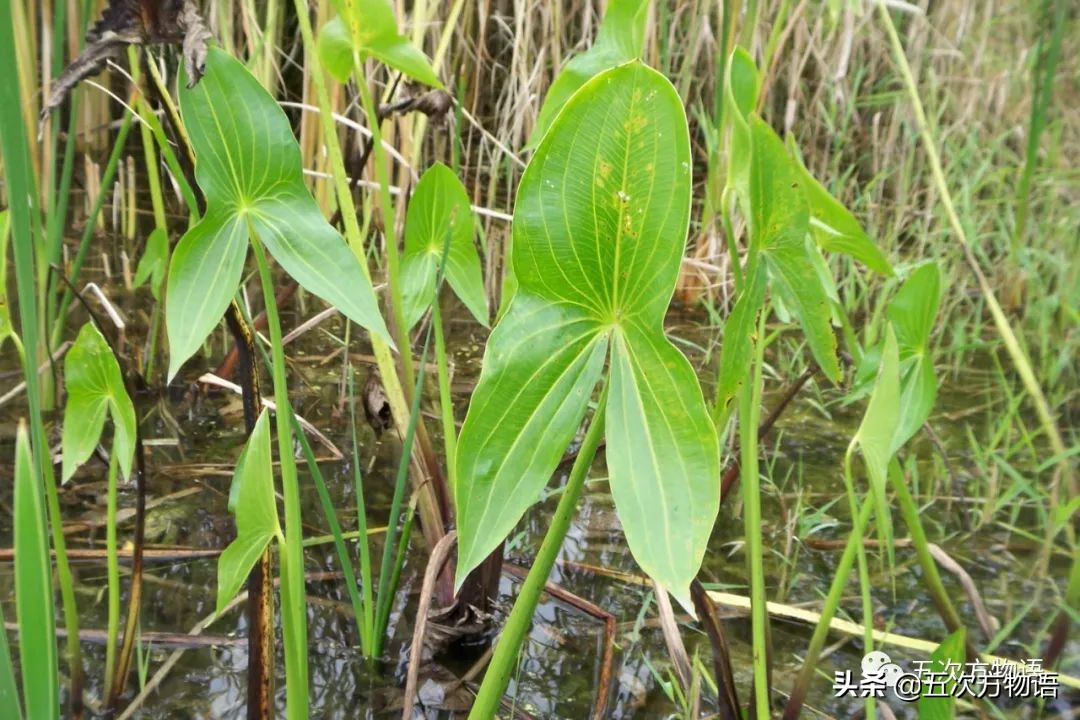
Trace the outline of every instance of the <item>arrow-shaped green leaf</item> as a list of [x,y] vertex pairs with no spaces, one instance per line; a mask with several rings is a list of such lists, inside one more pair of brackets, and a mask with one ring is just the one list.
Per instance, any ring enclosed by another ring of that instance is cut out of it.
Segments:
[[136,417],[133,404],[127,393],[120,368],[104,337],[92,323],[86,323],[81,330],[65,361],[65,381],[68,397],[64,415],[62,442],[62,482],[69,480],[77,468],[89,458],[100,438],[107,414],[112,418],[114,429],[112,452],[116,453],[122,475],[126,478],[130,476],[135,447],[136,431]]
[[459,527],[459,582],[499,543],[539,495],[581,421],[610,346],[611,392],[606,414],[610,484],[631,551],[643,569],[682,600],[688,600],[688,586],[700,563],[719,504],[717,438],[690,364],[663,334],[663,319],[674,288],[688,228],[690,197],[690,155],[687,123],[677,92],[661,74],[633,61],[595,76],[573,95],[542,140],[519,185],[513,228],[513,264],[519,287],[511,305],[491,336],[481,376],[459,439],[456,496]]
[[321,29],[317,43],[319,56],[325,68],[340,82],[345,82],[353,71],[353,46],[361,56],[371,55],[387,65],[422,83],[438,88],[443,87],[429,61],[423,52],[399,34],[393,9],[387,0],[335,0],[333,4],[338,14]]
[[850,442],[848,451],[849,457],[857,447],[862,454],[870,480],[870,488],[875,504],[875,513],[879,535],[884,545],[889,549],[891,567],[892,535],[890,509],[886,492],[889,463],[893,455],[892,444],[898,426],[900,389],[899,380],[899,362],[896,338],[891,326],[888,325],[876,381],[861,424]]
[[797,167],[787,154],[782,142],[768,125],[754,114],[750,121],[753,152],[750,183],[752,242],[756,242],[769,269],[770,276],[788,307],[797,315],[815,359],[826,376],[835,381],[840,378],[836,339],[831,326],[831,313],[826,290],[818,278],[806,244],[810,216],[806,193]]
[[937,383],[929,341],[939,306],[941,278],[937,265],[931,261],[917,268],[901,287],[890,304],[886,314],[896,333],[902,370],[899,422],[892,445],[894,453],[917,432],[928,418],[936,399]]
[[221,611],[235,596],[271,540],[281,534],[276,504],[272,467],[271,444],[267,410],[263,410],[238,461],[230,491],[229,508],[236,516],[237,537],[220,555],[218,565],[217,612]]
[[165,276],[165,272],[168,262],[168,234],[164,228],[155,228],[147,238],[145,249],[137,267],[133,283],[136,288],[149,280],[152,293],[155,300],[159,299],[160,288]]
[[[815,358],[829,378],[838,379],[840,374],[827,290],[819,278],[806,241],[809,225],[809,210],[800,175],[774,131],[756,115],[749,114],[744,134],[735,134],[736,145],[748,140],[751,146],[747,189],[749,202],[750,248],[746,269],[746,281],[725,324],[717,391],[717,413],[727,407],[744,379],[751,356],[758,314],[764,301],[767,274],[786,306],[797,315]],[[732,60],[735,66],[740,55],[734,54]]]
[[207,56],[207,74],[193,90],[181,79],[180,99],[184,122],[196,153],[196,177],[207,198],[208,212],[179,242],[170,266],[166,300],[166,322],[170,346],[170,379],[197,349],[221,318],[241,279],[249,234],[254,231],[282,267],[306,289],[330,303],[355,322],[390,341],[370,282],[340,235],[326,222],[304,183],[300,151],[285,113],[243,65],[220,49],[212,48]]
[[451,169],[441,163],[436,163],[425,172],[418,183],[409,202],[405,231],[405,252],[402,264],[402,281],[405,315],[410,328],[417,322],[430,304],[447,234],[449,238],[444,276],[451,287],[477,320],[488,327],[488,305],[482,277],[480,261],[474,244],[475,218],[466,189]]

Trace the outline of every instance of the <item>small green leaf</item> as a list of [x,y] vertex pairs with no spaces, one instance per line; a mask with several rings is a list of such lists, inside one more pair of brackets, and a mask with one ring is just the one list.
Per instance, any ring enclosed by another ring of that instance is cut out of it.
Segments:
[[802,162],[796,151],[792,146],[790,154],[799,173],[809,204],[811,216],[810,224],[815,240],[823,250],[846,254],[879,274],[889,276],[893,274],[892,267],[849,210],[832,196],[829,192],[809,171]]
[[423,174],[414,191],[408,207],[405,231],[405,252],[402,265],[402,284],[406,320],[411,329],[431,303],[438,267],[448,232],[449,240],[444,276],[451,287],[477,320],[486,327],[489,313],[479,257],[474,244],[475,218],[466,189],[451,169],[441,163],[436,163]]
[[786,305],[798,318],[815,359],[826,376],[836,382],[841,375],[837,354],[836,338],[831,326],[831,313],[826,290],[818,279],[806,242],[809,225],[809,209],[801,179],[794,163],[788,156],[782,142],[771,128],[755,115],[751,115],[750,126],[753,149],[750,180],[751,240],[766,261],[770,276]]
[[139,287],[149,280],[152,294],[156,301],[160,298],[161,284],[165,276],[165,272],[168,261],[168,236],[165,228],[155,228],[148,237],[143,255],[138,264],[133,282],[135,287]]
[[218,564],[217,612],[221,611],[237,594],[257,561],[272,539],[281,534],[278,517],[273,476],[268,411],[264,409],[259,417],[237,464],[230,492],[229,509],[236,515],[237,537],[221,554]]
[[947,669],[951,665],[962,665],[966,658],[966,631],[964,627],[960,627],[943,641],[930,655],[929,671],[935,673],[945,673],[947,678],[944,687],[935,687],[935,696],[940,691],[942,696],[931,697],[923,695],[917,699],[917,716],[919,720],[952,720],[955,713],[955,697],[953,692],[957,681]]
[[207,197],[208,213],[181,238],[171,263],[166,298],[166,323],[170,345],[170,380],[219,321],[236,290],[242,274],[249,233],[254,231],[280,265],[303,287],[338,308],[347,317],[390,342],[371,283],[340,235],[327,223],[304,183],[300,151],[285,113],[243,65],[218,48],[210,48],[206,75],[193,90],[181,79],[180,101],[184,120],[196,154],[196,177]]
[[14,507],[15,589],[23,695],[28,716],[32,718],[58,718],[59,689],[54,613],[55,607],[42,481],[36,468],[25,424],[20,420],[16,437]]
[[573,57],[558,74],[548,90],[527,147],[534,148],[538,145],[556,117],[574,93],[590,79],[599,73],[640,57],[643,51],[645,29],[649,0],[610,0],[593,46],[587,50]]
[[895,328],[901,360],[928,348],[940,301],[941,283],[940,272],[935,262],[927,262],[915,269],[903,284],[890,303],[886,315]]
[[889,463],[893,455],[892,444],[898,425],[899,415],[899,364],[896,338],[891,326],[888,326],[876,382],[861,423],[849,446],[849,454],[856,446],[861,451],[870,479],[870,487],[875,503],[875,512],[880,538],[891,551],[891,516],[886,490]]
[[719,373],[717,383],[717,413],[724,411],[736,395],[747,376],[747,368],[751,367],[753,356],[753,342],[756,331],[759,313],[762,307],[767,279],[764,265],[753,259],[745,272],[746,284],[740,293],[730,314],[724,324]]
[[749,118],[756,106],[759,90],[760,80],[756,65],[748,52],[739,46],[732,51],[726,66],[726,79],[724,91],[724,116],[730,124],[732,134],[728,162],[728,183],[734,190],[745,218],[750,218],[750,184],[752,153],[752,140],[750,132]]
[[362,56],[371,55],[387,65],[422,83],[438,88],[443,87],[426,56],[399,33],[393,9],[387,0],[337,0],[333,3],[339,15],[322,27],[317,44],[320,59],[329,72],[340,82],[346,81],[353,70],[353,47]]
[[349,36],[349,31],[341,17],[337,16],[331,19],[320,29],[317,40],[317,50],[321,65],[339,82],[346,83],[351,75],[353,66],[352,45]]
[[62,443],[62,480],[67,483],[78,467],[88,459],[99,442],[107,413],[112,419],[114,428],[112,452],[117,454],[120,471],[125,478],[130,477],[137,431],[135,410],[126,390],[120,368],[105,339],[93,324],[88,322],[81,330],[65,361],[65,382],[68,398],[64,416]]
[[[635,61],[595,75],[567,102],[540,143],[520,182],[513,224],[513,270],[519,284],[507,312],[494,330],[458,445],[456,497],[459,538],[458,583],[504,538],[544,488],[582,417],[610,346],[611,396],[605,418],[609,431],[610,484],[631,552],[645,570],[684,602],[718,511],[718,442],[696,379],[686,359],[665,339],[663,324],[685,248],[690,202],[690,145],[685,115],[677,91],[663,76]],[[663,522],[665,533],[653,532]]]
[[915,435],[927,420],[936,400],[937,384],[929,341],[937,313],[940,299],[940,273],[936,264],[931,262],[917,268],[904,283],[888,307],[887,317],[895,330],[902,370],[899,422],[892,445],[892,452],[896,451]]

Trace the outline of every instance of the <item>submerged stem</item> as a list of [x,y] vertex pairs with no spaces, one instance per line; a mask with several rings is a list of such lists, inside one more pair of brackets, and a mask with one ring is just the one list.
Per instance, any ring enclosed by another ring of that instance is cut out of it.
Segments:
[[501,698],[507,686],[521,648],[532,621],[535,609],[563,542],[583,491],[584,485],[604,431],[608,386],[605,385],[590,424],[572,468],[566,485],[536,558],[520,590],[511,613],[495,646],[493,656],[469,716],[469,720],[484,720],[494,717]]
[[108,469],[106,511],[107,517],[106,526],[107,584],[107,640],[105,658],[105,673],[104,682],[107,696],[111,696],[115,678],[117,644],[120,620],[120,585],[117,534],[117,494],[118,456],[115,445],[110,453]]
[[872,497],[867,496],[859,510],[843,553],[837,567],[804,659],[803,665],[792,688],[789,701],[786,706],[783,715],[783,720],[795,720],[800,717],[811,679],[815,676],[817,662],[829,632],[831,622],[838,608],[855,559],[857,547],[861,545],[863,534],[872,514],[874,505]]
[[275,416],[285,513],[285,542],[280,557],[282,627],[283,631],[287,694],[287,715],[290,720],[302,720],[308,717],[307,621],[302,539],[303,528],[301,514],[299,486],[292,441],[291,408],[289,402],[282,337],[273,283],[264,251],[256,233],[250,232],[250,242],[257,264],[264,298],[268,329],[270,333],[274,394],[277,408]]

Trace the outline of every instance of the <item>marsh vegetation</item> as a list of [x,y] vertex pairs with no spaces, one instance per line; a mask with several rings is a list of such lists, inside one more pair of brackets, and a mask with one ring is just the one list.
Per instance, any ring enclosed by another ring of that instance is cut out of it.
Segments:
[[[0,703],[5,717],[491,718],[1072,717],[1080,694],[1080,566],[1076,547],[1080,209],[1080,14],[1072,3],[735,0],[480,1],[10,0],[0,11],[0,276],[0,601]],[[833,680],[877,650],[896,663],[973,663],[1056,672],[1053,696],[954,691],[912,700],[837,694]]]

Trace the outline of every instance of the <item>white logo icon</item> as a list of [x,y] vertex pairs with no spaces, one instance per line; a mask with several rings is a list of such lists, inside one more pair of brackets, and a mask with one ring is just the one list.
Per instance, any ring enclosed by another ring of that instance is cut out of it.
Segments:
[[874,680],[889,688],[894,688],[898,679],[904,672],[900,666],[892,662],[888,654],[881,651],[872,651],[863,657],[861,667],[864,680]]

